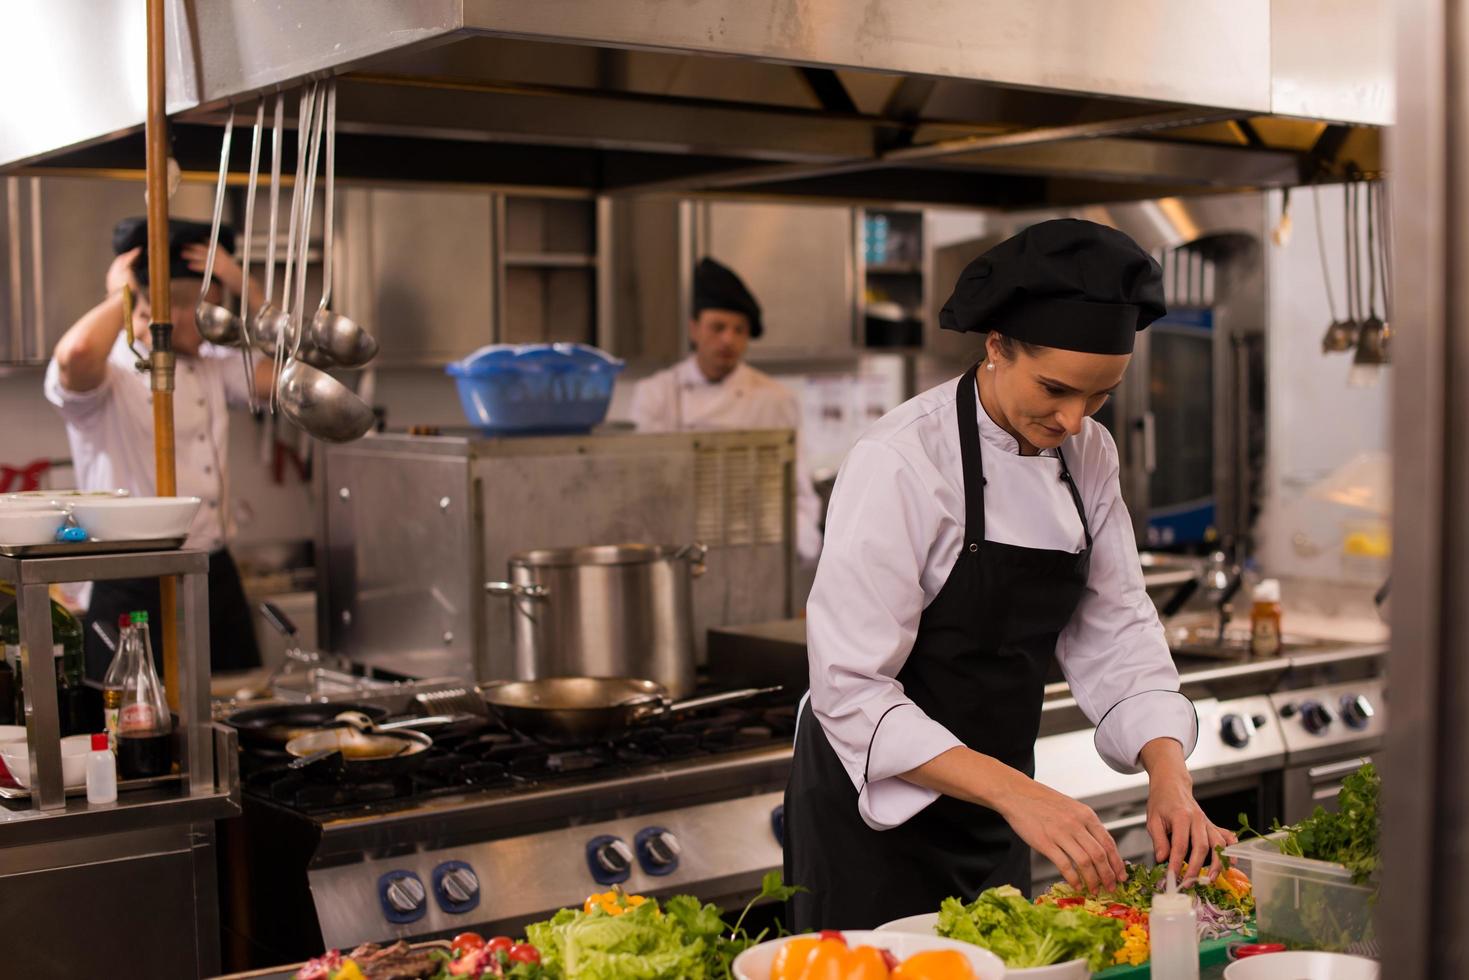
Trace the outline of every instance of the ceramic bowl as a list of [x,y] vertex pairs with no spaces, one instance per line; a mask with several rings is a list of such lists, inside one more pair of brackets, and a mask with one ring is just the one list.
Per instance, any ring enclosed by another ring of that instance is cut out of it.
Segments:
[[0,509],[0,545],[26,546],[55,543],[56,533],[66,522],[66,512],[54,507],[41,509]]
[[[1006,968],[1005,978],[1019,977],[1028,980],[1087,980],[1091,976],[1086,960],[1075,960],[1041,967],[1027,968]],[[877,933],[902,933],[929,936],[935,936],[939,915],[935,912],[905,917],[878,926]]]
[[1278,980],[1283,977],[1292,980],[1378,980],[1381,968],[1376,961],[1366,958],[1337,953],[1314,951],[1286,951],[1242,959],[1229,965],[1224,972],[1225,980]]
[[[925,936],[912,933],[846,930],[842,932],[850,947],[871,946],[886,949],[901,961],[917,953],[934,950],[955,950],[967,958],[979,980],[997,980],[1009,976],[1002,961],[992,953],[974,945],[931,935]],[[759,944],[740,954],[733,963],[733,972],[736,980],[769,980],[775,957],[780,947],[794,937],[785,937]]]
[[[63,776],[64,785],[69,788],[84,786],[86,777],[86,757],[90,750],[90,735],[76,735],[65,737],[61,741]],[[30,787],[30,776],[28,746],[27,740],[23,737],[0,744],[0,757],[12,778],[22,787]]]
[[86,531],[90,539],[98,541],[122,541],[184,538],[201,503],[200,497],[79,497],[66,500],[66,506],[76,523]]

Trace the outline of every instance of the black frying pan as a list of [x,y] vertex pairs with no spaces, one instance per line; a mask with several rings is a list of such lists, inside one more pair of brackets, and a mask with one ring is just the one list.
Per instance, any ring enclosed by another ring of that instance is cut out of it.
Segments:
[[360,712],[377,722],[388,716],[387,710],[381,706],[343,703],[313,703],[309,704],[273,705],[248,708],[235,712],[226,718],[225,722],[237,731],[241,747],[249,749],[281,750],[295,737],[334,723],[337,715],[346,711]]

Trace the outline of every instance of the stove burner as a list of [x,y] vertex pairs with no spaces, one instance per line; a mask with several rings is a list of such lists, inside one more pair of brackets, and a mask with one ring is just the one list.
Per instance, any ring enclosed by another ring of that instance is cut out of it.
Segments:
[[795,729],[796,707],[791,705],[773,708],[721,709],[637,728],[617,741],[569,747],[549,746],[503,730],[439,736],[421,768],[396,780],[370,783],[338,783],[286,769],[282,753],[248,752],[241,755],[247,793],[308,814],[347,814],[369,807],[475,790],[524,788],[575,778],[595,778],[668,762],[789,742]]

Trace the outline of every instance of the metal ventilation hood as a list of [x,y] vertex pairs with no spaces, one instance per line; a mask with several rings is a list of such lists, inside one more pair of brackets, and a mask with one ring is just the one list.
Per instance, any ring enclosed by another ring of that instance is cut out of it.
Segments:
[[[608,193],[729,194],[939,203],[1012,208],[1083,205],[1289,185],[1379,170],[1378,127],[1391,122],[1392,71],[1386,0],[1031,0],[507,0],[180,0],[172,6],[169,89],[176,155],[186,170],[210,170],[224,112],[253,113],[253,98],[332,73],[340,77],[340,170],[347,179],[433,181],[571,188]],[[0,105],[0,169],[115,171],[142,167],[141,13],[124,4],[57,0],[4,13],[0,78],[10,92],[52,76],[40,99]],[[63,79],[41,64],[80,66]]]

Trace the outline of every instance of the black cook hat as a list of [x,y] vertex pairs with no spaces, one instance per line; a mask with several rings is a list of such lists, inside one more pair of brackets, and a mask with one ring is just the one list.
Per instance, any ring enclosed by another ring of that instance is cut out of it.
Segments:
[[1048,347],[1100,354],[1130,354],[1138,332],[1166,313],[1161,266],[1128,236],[1112,228],[1084,220],[1058,219],[1038,223],[990,249],[965,268],[940,314],[940,326],[957,331],[998,332],[1014,339]]
[[746,315],[750,323],[750,337],[759,338],[763,332],[760,306],[743,282],[731,269],[706,256],[699,262],[694,275],[693,302],[693,313],[696,318],[704,309],[717,309],[734,311]]
[[[201,222],[171,219],[169,225],[170,278],[174,279],[189,278],[202,278],[202,273],[190,269],[180,253],[185,246],[197,243],[207,246],[212,226]],[[139,285],[145,288],[149,283],[147,237],[147,219],[143,217],[131,217],[120,220],[113,230],[112,246],[115,254],[120,254],[141,246],[142,250],[133,264],[133,271]],[[234,230],[221,226],[219,247],[233,254],[236,238]]]

